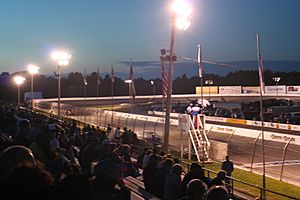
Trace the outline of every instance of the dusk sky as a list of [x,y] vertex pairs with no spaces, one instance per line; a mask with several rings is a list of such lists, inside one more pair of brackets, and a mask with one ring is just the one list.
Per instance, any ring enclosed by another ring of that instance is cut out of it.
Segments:
[[[68,50],[72,55],[71,63],[62,69],[62,73],[76,71],[83,72],[85,68],[88,73],[95,71],[98,66],[101,72],[109,72],[111,63],[115,66],[115,72],[128,72],[128,67],[120,63],[132,59],[137,62],[148,61],[159,61],[160,48],[169,48],[171,27],[171,12],[169,8],[170,0],[0,0],[0,72],[7,71],[11,73],[21,70],[26,70],[26,66],[31,63],[38,65],[41,73],[53,73],[56,69],[56,63],[51,58],[51,51],[58,49]],[[256,60],[256,33],[260,34],[263,60],[300,60],[300,0],[188,0],[192,7],[191,25],[186,31],[176,30],[175,45],[175,51],[177,55],[197,58],[197,45],[201,43],[203,50],[203,60],[222,61]],[[135,71],[142,72],[143,68],[135,65]]]

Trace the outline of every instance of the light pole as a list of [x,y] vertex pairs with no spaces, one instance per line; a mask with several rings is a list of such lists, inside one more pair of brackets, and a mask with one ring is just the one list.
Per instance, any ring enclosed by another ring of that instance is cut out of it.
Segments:
[[128,89],[129,93],[129,99],[130,97],[129,102],[131,109],[131,114],[133,114],[133,95],[131,98],[130,96],[132,93],[132,87],[131,83],[132,85],[132,80],[130,79],[126,80],[125,79],[125,83],[129,84],[128,85],[129,91]]
[[18,102],[17,100],[18,104],[17,102],[17,108],[19,108],[20,102],[20,85],[24,83],[25,79],[24,77],[20,76],[16,76],[15,75],[14,80],[17,86],[18,90]]
[[278,96],[278,83],[281,79],[281,77],[273,77],[273,79],[276,83],[276,96]]
[[69,63],[69,59],[73,56],[72,55],[66,52],[62,51],[57,51],[52,54],[52,58],[57,61],[58,61],[58,69],[57,73],[58,79],[58,110],[57,108],[58,113],[58,117],[60,117],[60,107],[61,89],[61,84],[60,71],[61,66],[65,66]]
[[208,98],[210,101],[210,88],[212,84],[213,86],[213,80],[205,80],[205,84],[209,86],[209,98]]
[[184,1],[176,0],[172,0],[172,6],[171,29],[170,50],[169,68],[168,71],[168,82],[167,89],[166,108],[165,123],[164,132],[164,140],[163,149],[165,153],[168,153],[169,149],[169,141],[170,121],[171,103],[172,101],[172,93],[173,71],[173,62],[175,57],[174,53],[175,39],[175,26],[184,30],[188,28],[191,23],[190,23],[187,18],[191,13],[191,9]]
[[131,88],[132,80],[130,79],[126,80],[125,79],[125,83],[129,84],[128,85],[129,91],[129,96],[130,96],[132,92],[131,93]]
[[39,67],[35,65],[30,64],[29,66],[28,64],[28,71],[31,75],[31,109],[32,111],[34,107],[33,102],[33,89],[34,91],[33,82],[33,75],[38,73]]
[[155,100],[155,85],[154,81],[151,80],[150,83],[152,85],[153,93],[153,103]]

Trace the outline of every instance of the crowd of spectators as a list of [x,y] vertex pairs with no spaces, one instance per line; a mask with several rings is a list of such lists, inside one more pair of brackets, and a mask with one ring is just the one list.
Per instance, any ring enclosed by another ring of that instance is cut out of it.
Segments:
[[216,200],[220,199],[222,200],[229,199],[228,185],[225,183],[226,171],[220,170],[215,178],[211,179],[208,177],[206,177],[203,169],[201,165],[197,163],[192,163],[190,167],[189,172],[185,174],[179,160],[172,158],[172,156],[167,154],[167,155],[162,156],[155,154],[151,154],[149,157],[149,161],[147,165],[143,168],[143,178],[145,189],[149,192],[162,199],[167,200],[174,200],[178,199],[182,200],[187,199],[187,200],[212,199]]
[[220,171],[217,177],[211,180],[205,176],[201,165],[193,162],[188,173],[183,176],[183,169],[180,164],[180,160],[162,152],[158,152],[157,149],[144,149],[138,157],[136,161],[132,159],[132,144],[137,143],[137,135],[125,127],[121,130],[120,126],[114,130],[110,125],[104,128],[87,125],[81,127],[74,121],[68,122],[59,120],[51,117],[26,110],[16,109],[13,105],[1,105],[0,112],[0,190],[2,195],[11,199],[69,199],[92,200],[100,199],[125,200],[130,199],[130,192],[123,181],[126,176],[141,177],[147,191],[163,199],[212,199],[228,199],[229,195],[225,186],[225,171]]

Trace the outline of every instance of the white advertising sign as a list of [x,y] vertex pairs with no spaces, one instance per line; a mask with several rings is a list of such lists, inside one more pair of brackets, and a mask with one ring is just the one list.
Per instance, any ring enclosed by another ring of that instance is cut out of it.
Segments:
[[242,90],[244,94],[258,94],[260,92],[260,88],[256,86],[246,86],[242,87]]
[[242,87],[240,86],[220,86],[219,89],[219,94],[241,94],[242,91]]
[[286,90],[287,94],[300,94],[300,86],[286,86]]
[[178,127],[179,131],[186,131],[190,130],[190,116],[186,114],[179,114],[178,117]]
[[286,86],[284,85],[279,85],[277,86],[265,86],[265,93],[268,94],[286,94]]

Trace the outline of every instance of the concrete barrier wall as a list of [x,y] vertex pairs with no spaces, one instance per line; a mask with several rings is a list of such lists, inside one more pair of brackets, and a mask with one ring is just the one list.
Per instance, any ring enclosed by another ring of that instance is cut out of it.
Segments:
[[224,160],[226,155],[227,155],[228,151],[228,145],[225,143],[217,141],[211,140],[210,139],[210,144],[211,144],[209,152],[210,158],[214,159],[212,160],[222,161]]

